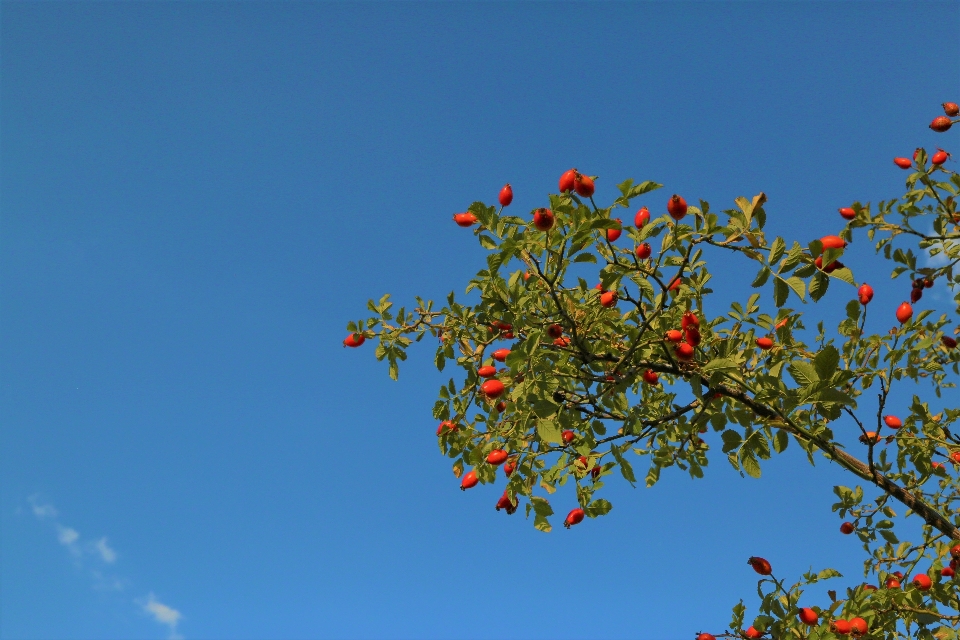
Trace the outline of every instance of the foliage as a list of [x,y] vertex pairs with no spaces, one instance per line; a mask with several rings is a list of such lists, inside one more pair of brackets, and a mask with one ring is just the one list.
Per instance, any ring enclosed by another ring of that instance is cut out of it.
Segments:
[[[513,470],[505,489],[510,500],[519,499],[538,530],[551,531],[552,495],[569,484],[588,519],[606,515],[613,506],[598,495],[614,473],[630,483],[656,484],[663,470],[673,466],[699,479],[714,452],[699,436],[710,429],[721,434],[723,456],[742,474],[760,478],[764,462],[794,444],[811,460],[820,455],[850,472],[852,487],[837,486],[835,512],[851,520],[866,552],[865,575],[875,577],[881,589],[858,583],[820,609],[818,625],[806,626],[796,618],[804,586],[840,575],[831,569],[805,575],[791,587],[769,575],[758,583],[759,615],[747,622],[742,603],[735,608],[730,631],[717,635],[743,638],[745,624],[776,638],[832,638],[831,621],[861,616],[868,624],[870,638],[956,638],[960,618],[957,581],[940,575],[960,537],[960,473],[960,438],[954,433],[960,407],[935,407],[916,395],[898,430],[883,423],[892,388],[911,381],[928,389],[939,402],[957,396],[950,374],[957,374],[960,361],[948,317],[924,309],[882,335],[863,332],[870,305],[851,300],[836,330],[807,327],[796,305],[821,299],[830,286],[857,286],[853,271],[838,262],[845,250],[832,241],[790,242],[766,234],[765,194],[735,199],[733,208],[714,213],[704,200],[676,219],[666,214],[636,226],[624,226],[613,216],[662,185],[628,180],[619,185],[621,195],[605,208],[571,191],[548,196],[555,226],[543,232],[530,221],[476,201],[469,209],[479,223],[474,232],[486,255],[486,265],[465,288],[480,295],[478,304],[460,304],[452,293],[442,308],[418,298],[415,309],[394,311],[388,296],[369,304],[373,317],[347,326],[349,331],[377,341],[376,358],[387,361],[393,379],[411,341],[437,336],[436,367],[455,363],[462,371],[441,388],[432,416],[456,426],[438,431],[439,450],[451,459],[456,477],[472,467],[481,484],[493,483],[499,467],[485,460],[493,449],[507,450]],[[896,263],[892,274],[947,283],[960,310],[960,216],[955,208],[960,176],[917,151],[903,198],[872,205],[857,203],[840,237],[849,242],[859,230],[875,243],[878,253]],[[758,269],[751,286],[759,290],[744,301],[732,301],[726,314],[707,317],[704,303],[711,293],[707,254],[733,256]],[[502,397],[488,397],[481,389],[480,367],[497,364],[492,352],[505,346],[510,351],[496,377],[507,389]],[[863,451],[850,452],[836,439],[833,426],[842,416],[853,420],[862,432]],[[908,576],[926,572],[934,586],[923,591],[901,578],[903,588],[885,588],[897,570]],[[923,521],[921,539],[913,543],[899,538],[905,515]],[[686,361],[666,333],[679,330],[681,339],[696,349]],[[598,265],[598,287],[575,275],[585,265]],[[645,242],[655,246],[650,258],[641,259],[633,249]],[[621,230],[629,242],[609,242],[607,230]],[[602,293],[617,292],[611,307],[601,303]],[[921,266],[923,255],[934,256],[933,266]],[[762,348],[759,338],[771,338],[773,348]]]

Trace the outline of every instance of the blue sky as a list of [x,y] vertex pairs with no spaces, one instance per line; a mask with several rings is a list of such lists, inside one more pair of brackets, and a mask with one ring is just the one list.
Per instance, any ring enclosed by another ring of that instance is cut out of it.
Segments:
[[[936,135],[925,127],[944,100],[958,100],[960,4],[948,3],[27,3],[3,2],[0,17],[0,336],[0,635],[4,638],[689,638],[698,630],[722,631],[739,597],[751,605],[756,582],[744,559],[764,555],[783,576],[832,565],[859,582],[861,562],[858,542],[838,534],[831,487],[847,480],[824,462],[811,469],[793,449],[766,465],[762,480],[742,480],[719,455],[701,482],[670,473],[651,491],[608,482],[612,514],[567,531],[539,534],[521,517],[494,512],[497,487],[461,492],[436,444],[431,408],[442,377],[432,367],[432,347],[415,348],[395,384],[369,349],[343,350],[346,321],[366,316],[365,301],[389,291],[399,303],[459,291],[484,262],[482,250],[449,217],[478,199],[493,203],[502,184],[512,182],[520,215],[540,205],[571,165],[598,176],[597,201],[608,201],[627,177],[667,185],[648,200],[651,207],[675,192],[727,209],[735,196],[767,192],[770,228],[802,243],[841,229],[837,206],[900,195],[904,175],[890,160],[919,146],[960,151],[958,132]],[[717,296],[747,297],[738,264],[717,255]],[[894,308],[906,294],[877,275],[875,306]],[[853,294],[836,286],[813,313],[833,317]],[[844,259],[858,274],[878,266],[863,241]]]

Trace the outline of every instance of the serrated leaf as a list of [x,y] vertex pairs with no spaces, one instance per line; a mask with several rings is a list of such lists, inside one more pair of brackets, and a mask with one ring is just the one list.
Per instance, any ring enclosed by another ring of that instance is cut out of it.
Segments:
[[536,514],[546,517],[554,514],[552,507],[547,499],[537,496],[531,496],[530,502]]
[[794,292],[801,300],[805,300],[805,285],[803,280],[798,277],[794,276],[787,279],[786,282]]
[[777,237],[772,244],[770,251],[769,262],[771,265],[779,261],[785,250],[786,245],[784,241],[781,237]]
[[759,463],[751,454],[745,454],[740,457],[741,468],[750,476],[754,478],[759,478],[761,475],[761,471]]
[[724,430],[721,435],[724,444],[722,450],[725,454],[738,448],[742,440],[742,438],[739,432],[731,430]]
[[807,385],[819,382],[819,378],[817,375],[816,369],[812,363],[801,361],[796,361],[788,365],[788,370],[796,382],[802,385]]
[[825,294],[829,285],[829,279],[823,272],[817,271],[811,279],[809,287],[811,298],[815,301],[819,301]]
[[595,255],[591,253],[581,253],[574,258],[573,262],[580,263],[588,262],[591,263],[597,263],[597,259]]
[[536,512],[534,520],[534,526],[536,529],[546,533],[552,532],[552,527],[546,517],[543,516]]
[[763,267],[758,273],[751,286],[755,288],[759,288],[765,284],[771,274],[770,268]]
[[612,504],[604,499],[599,499],[590,503],[584,510],[585,515],[592,518],[598,517],[609,513],[612,508]]
[[739,363],[733,360],[725,358],[717,358],[712,360],[702,367],[702,372],[707,375],[719,371],[739,370]]
[[548,418],[557,413],[558,406],[549,401],[543,399],[539,399],[534,402],[532,406],[534,413],[541,418]]
[[827,388],[820,390],[818,394],[818,401],[822,403],[836,403],[846,405],[854,405],[854,400],[852,397],[836,388],[828,387]]
[[537,420],[536,430],[539,437],[545,442],[557,444],[561,443],[561,430],[557,424],[551,420]]
[[478,238],[480,243],[483,248],[490,250],[497,248],[497,244],[495,240],[491,237],[484,234],[480,234]]
[[783,306],[785,303],[789,294],[789,287],[785,281],[778,277],[774,282],[774,300],[775,304],[778,308]]
[[814,357],[814,364],[817,375],[820,380],[829,380],[837,370],[840,357],[839,351],[833,345],[827,345]]
[[614,443],[611,447],[611,452],[618,463],[620,467],[621,473],[626,480],[632,484],[636,482],[636,479],[631,465],[622,455],[618,446]]
[[782,453],[789,445],[789,436],[785,430],[778,430],[774,436],[773,443],[774,450],[778,453]]
[[856,286],[852,272],[849,268],[843,267],[830,272],[829,277],[835,278],[853,286]]

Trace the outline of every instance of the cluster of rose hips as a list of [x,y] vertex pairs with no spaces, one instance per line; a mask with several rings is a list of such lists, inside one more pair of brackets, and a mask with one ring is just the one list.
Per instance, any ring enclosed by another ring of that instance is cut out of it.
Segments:
[[[829,626],[831,632],[839,636],[851,635],[856,638],[865,635],[869,629],[868,622],[859,616],[848,620],[837,618],[830,621]],[[941,575],[946,578],[952,578],[960,562],[960,544],[956,544],[950,550],[951,560],[949,566],[941,569]],[[772,567],[766,559],[759,557],[750,557],[747,562],[759,575],[768,576],[772,574]],[[819,614],[813,608],[805,607],[799,610],[798,617],[801,622],[809,626],[816,626],[819,622]],[[922,573],[915,576],[910,583],[920,591],[926,591],[932,588],[932,581],[927,574]],[[899,589],[904,576],[901,572],[895,572],[886,579],[885,586],[889,589]],[[752,625],[742,632],[746,638],[753,640],[762,638],[765,634]],[[696,640],[716,640],[715,636],[709,633],[702,632],[697,634]],[[845,523],[840,530],[847,534],[853,531],[853,524]],[[874,585],[865,585],[865,589],[876,590]]]
[[960,107],[955,103],[947,102],[942,104],[942,106],[946,116],[938,116],[933,119],[929,126],[934,132],[944,132],[950,129],[950,127],[955,123],[949,119],[952,117],[957,117],[960,113]]
[[674,353],[678,360],[685,362],[692,360],[695,354],[695,349],[701,342],[702,338],[699,329],[700,322],[698,317],[694,312],[688,311],[681,317],[681,330],[674,329],[667,331],[665,335],[666,340],[674,344]]

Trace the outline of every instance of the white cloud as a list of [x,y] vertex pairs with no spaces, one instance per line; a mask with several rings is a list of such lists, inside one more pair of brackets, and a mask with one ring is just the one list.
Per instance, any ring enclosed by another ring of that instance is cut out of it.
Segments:
[[[79,532],[74,528],[62,525],[57,519],[59,514],[53,505],[38,502],[38,494],[27,498],[34,514],[40,520],[49,519],[52,526],[56,528],[59,543],[67,548],[74,557],[74,562],[78,569],[82,567],[83,554],[98,555],[103,562],[113,565],[116,561],[119,554],[108,544],[108,539],[104,536],[97,540],[82,540]],[[157,600],[152,592],[145,601],[137,601],[137,604],[157,622],[169,628],[168,640],[183,640],[183,636],[176,631],[182,615],[179,611]],[[108,590],[123,591],[130,583],[125,577],[114,575],[106,576],[96,569],[91,569],[90,574],[93,580],[93,588],[99,590]]]
[[170,640],[177,640],[183,637],[177,634],[176,629],[181,617],[181,613],[177,610],[157,600],[153,593],[149,593],[146,603],[142,605],[144,610],[153,616],[158,623],[164,624],[170,627]]
[[106,536],[95,542],[95,549],[100,555],[104,562],[109,563],[115,562],[117,555],[115,551],[107,543]]
[[58,532],[58,539],[60,543],[68,548],[73,555],[80,556],[81,552],[79,547],[76,543],[79,538],[79,534],[75,529],[57,524]]
[[93,588],[99,591],[123,591],[128,585],[128,581],[123,578],[115,576],[104,576],[100,571],[92,570],[91,574],[94,579]]
[[39,519],[50,518],[54,518],[58,515],[58,511],[53,505],[47,504],[38,504],[37,500],[38,498],[38,494],[28,497],[28,501],[31,505],[34,515]]

